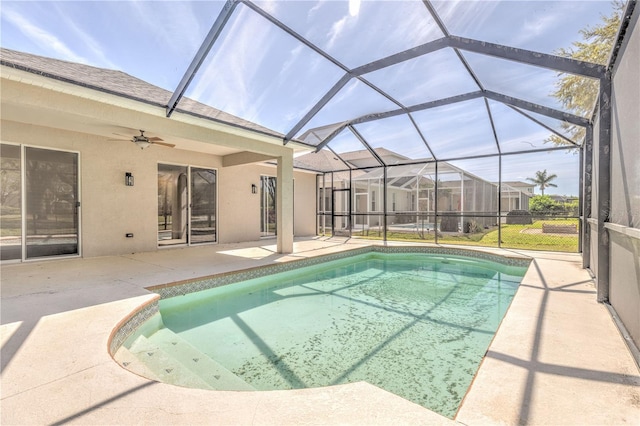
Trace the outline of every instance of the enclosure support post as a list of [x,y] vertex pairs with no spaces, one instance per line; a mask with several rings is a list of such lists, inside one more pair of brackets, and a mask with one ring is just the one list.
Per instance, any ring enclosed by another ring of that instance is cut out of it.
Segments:
[[331,192],[330,196],[331,202],[331,236],[334,237],[335,235],[335,210],[334,189],[335,191],[334,182],[334,174],[335,173],[331,172]]
[[583,165],[582,178],[580,204],[579,209],[581,216],[581,221],[583,268],[589,268],[591,265],[591,249],[590,226],[587,220],[591,217],[592,207],[593,164],[593,126],[587,126],[586,130],[584,146],[582,150]]
[[465,191],[464,184],[464,172],[461,172],[460,175],[461,179],[460,188],[460,199],[459,201],[460,205],[459,212],[460,216],[459,220],[460,226],[460,230],[463,234],[465,231],[465,222],[464,211],[465,213],[464,204],[464,189]]
[[[498,221],[498,246],[500,249],[502,242],[501,236],[502,222],[502,155],[498,155],[498,187],[497,189],[498,213],[497,217]],[[510,197],[509,200],[510,203]]]
[[610,161],[611,127],[612,118],[611,113],[611,75],[608,71],[606,76],[600,79],[599,108],[598,166],[598,173],[597,192],[598,196],[597,239],[597,275],[596,279],[597,287],[597,302],[607,302],[609,298],[609,238],[605,223],[609,221],[610,207]]
[[[578,253],[582,253],[583,248],[582,245],[584,238],[582,238],[584,230],[584,224],[583,222],[584,216],[582,213],[582,197],[584,194],[584,153],[582,147],[579,152],[580,164],[578,168],[580,175],[578,179],[578,217],[579,215],[578,224]],[[582,261],[584,269],[584,257]]]
[[434,236],[434,240],[435,244],[438,244],[438,201],[438,160],[435,163],[435,168],[434,197]]
[[387,218],[387,169],[386,164],[383,168],[383,241],[386,245],[387,239],[387,227],[388,223]]
[[324,183],[324,172],[322,175],[322,180],[320,183],[320,174],[316,174],[316,234],[324,236],[324,229],[321,233],[321,229],[320,222],[321,224],[320,215],[320,211],[324,212],[324,209],[322,205],[324,197],[320,198],[322,193],[323,195],[325,186]]
[[349,169],[349,190],[347,191],[348,197],[347,206],[348,204],[348,210],[347,225],[349,232],[349,238],[352,237],[354,221],[353,220],[353,197],[354,199],[352,176],[352,171],[353,170]]

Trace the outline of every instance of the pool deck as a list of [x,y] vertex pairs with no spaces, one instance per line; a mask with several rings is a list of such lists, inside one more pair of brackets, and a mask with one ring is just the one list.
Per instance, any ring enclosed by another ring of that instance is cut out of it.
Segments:
[[145,287],[279,262],[283,262],[379,243],[335,238],[302,238],[295,241],[293,255],[275,254],[275,241],[168,249],[130,255],[1,265],[1,424],[234,424],[243,425],[354,424],[462,424],[467,425],[510,424],[640,424],[640,372],[605,306],[596,302],[594,283],[588,273],[580,268],[580,255],[490,249],[498,253],[520,253],[534,259],[454,421],[364,382],[332,387],[289,391],[235,392],[188,389],[150,381],[122,369],[108,354],[107,345],[110,334],[119,321],[153,296]]

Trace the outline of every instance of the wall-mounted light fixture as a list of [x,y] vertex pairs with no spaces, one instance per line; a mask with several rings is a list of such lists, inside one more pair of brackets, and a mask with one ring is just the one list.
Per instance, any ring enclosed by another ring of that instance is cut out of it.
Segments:
[[251,185],[251,190],[252,194],[256,194],[257,192],[257,186],[254,184]]
[[125,175],[125,185],[128,186],[134,186],[134,178],[131,172],[126,172]]

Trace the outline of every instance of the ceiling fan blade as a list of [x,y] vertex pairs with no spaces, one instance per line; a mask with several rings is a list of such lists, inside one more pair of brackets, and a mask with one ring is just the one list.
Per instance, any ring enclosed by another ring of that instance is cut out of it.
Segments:
[[154,145],[158,145],[165,146],[171,148],[175,147],[175,145],[173,144],[152,141],[152,142]]
[[107,139],[107,141],[132,141],[129,139]]
[[158,137],[149,137],[148,140],[152,142],[159,142],[164,140]]

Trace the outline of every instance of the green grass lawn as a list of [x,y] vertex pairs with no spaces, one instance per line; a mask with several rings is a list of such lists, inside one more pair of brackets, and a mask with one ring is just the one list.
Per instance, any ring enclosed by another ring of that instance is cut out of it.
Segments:
[[[541,230],[543,223],[558,225],[576,225],[578,228],[578,219],[557,219],[555,220],[539,220],[530,225],[503,225],[502,230],[502,247],[530,249],[551,251],[574,252],[578,252],[578,234],[571,234],[563,235],[536,233],[535,234],[522,232],[528,230]],[[497,241],[497,231],[494,236],[490,236]]]
[[[559,225],[578,225],[578,219],[548,219],[535,221],[532,225],[502,225],[501,233],[502,241],[501,247],[551,251],[572,252],[578,252],[578,234],[562,235],[535,233],[527,233],[526,230],[541,230],[543,223]],[[461,233],[457,234],[439,234],[438,243],[498,247],[498,229],[495,227],[483,232],[468,234]],[[399,241],[434,242],[435,238],[433,232],[424,234],[424,239],[414,231],[412,232],[387,232],[387,240]],[[361,232],[354,232],[353,235],[371,239],[382,239],[381,233],[377,229]]]

